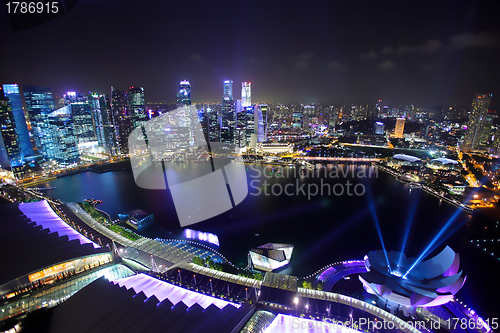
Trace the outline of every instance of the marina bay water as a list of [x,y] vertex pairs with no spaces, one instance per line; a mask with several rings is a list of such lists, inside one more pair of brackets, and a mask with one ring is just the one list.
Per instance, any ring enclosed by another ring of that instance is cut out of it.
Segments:
[[[420,189],[412,189],[385,172],[363,164],[329,164],[317,166],[327,171],[312,173],[303,168],[289,167],[281,168],[263,165],[246,164],[250,192],[244,201],[234,208],[220,215],[188,227],[217,234],[220,242],[219,251],[235,264],[242,267],[246,266],[249,249],[271,242],[278,243],[290,243],[295,246],[288,273],[300,277],[306,276],[333,262],[354,259],[362,259],[369,251],[381,249],[382,245],[374,220],[379,220],[380,232],[386,249],[400,251],[405,242],[404,251],[408,257],[418,257],[427,246],[435,240],[428,256],[435,255],[447,245],[461,255],[461,267],[468,276],[464,288],[456,295],[485,316],[493,316],[495,307],[492,297],[498,299],[499,293],[494,272],[500,263],[472,244],[470,240],[487,221],[476,214],[472,215]],[[176,237],[182,233],[169,190],[144,190],[135,184],[131,170],[127,169],[101,173],[85,172],[52,180],[40,185],[56,188],[45,192],[50,196],[66,201],[81,201],[87,198],[104,200],[99,208],[109,213],[113,219],[120,213],[138,209],[154,214],[156,223],[140,231],[144,236],[165,238]],[[189,173],[196,172],[197,164],[189,162],[172,165],[168,170],[182,180]],[[452,217],[453,222],[436,241],[436,236]],[[302,187],[303,191],[294,191],[291,196],[282,191],[289,184],[288,191]],[[346,186],[359,191],[350,195],[346,191]],[[213,195],[209,189],[203,189],[207,196]],[[315,188],[324,190],[311,195]],[[332,177],[335,168],[339,177]],[[341,186],[345,191],[339,195]]]

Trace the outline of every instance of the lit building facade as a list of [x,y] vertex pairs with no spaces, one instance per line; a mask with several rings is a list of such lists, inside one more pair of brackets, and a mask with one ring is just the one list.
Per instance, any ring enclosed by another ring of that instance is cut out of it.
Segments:
[[47,126],[45,133],[48,142],[44,151],[43,154],[46,159],[57,160],[60,165],[70,165],[80,162],[80,156],[78,148],[78,139],[76,133],[75,126],[72,117],[72,109],[71,105],[68,105],[47,115]]
[[15,130],[17,135],[21,158],[24,160],[25,157],[33,155],[33,149],[28,129],[27,124],[26,118],[23,110],[21,98],[19,88],[17,84],[3,84],[3,92],[5,97],[8,98],[11,106],[15,124]]
[[226,80],[224,81],[223,90],[223,100],[234,100],[233,97],[233,81],[231,80]]
[[241,103],[242,107],[247,107],[252,105],[251,96],[251,82],[242,82],[241,99],[242,102]]
[[381,122],[375,122],[374,129],[374,133],[377,135],[383,135],[384,133],[384,124]]
[[46,132],[48,128],[48,122],[47,115],[56,109],[55,103],[52,94],[51,89],[46,87],[32,86],[25,86],[23,87],[28,119],[28,130],[31,131],[31,136],[33,139],[33,147],[36,148],[36,153],[43,155],[44,157],[49,155],[50,146],[51,144],[49,136]]
[[0,166],[5,169],[22,166],[22,161],[16,133],[15,130],[15,125],[14,116],[8,98],[0,97]]
[[128,93],[128,97],[130,106],[130,112],[132,116],[133,128],[135,128],[139,126],[146,121],[148,117],[147,112],[145,107],[144,88],[142,87],[129,87]]
[[93,141],[97,140],[94,121],[93,122],[92,109],[87,95],[74,92],[67,92],[64,96],[64,105],[71,105],[71,114],[73,122],[75,129],[75,133],[78,139],[78,143],[84,143]]
[[205,116],[208,123],[209,135],[209,141],[212,142],[219,142],[220,140],[220,135],[221,119],[216,109],[213,109],[209,107],[207,107],[205,111]]
[[177,105],[178,107],[191,105],[191,86],[189,81],[185,80],[184,80],[180,82],[180,85],[179,90],[177,94]]
[[128,138],[133,129],[133,123],[128,101],[128,97],[127,92],[118,90],[111,86],[111,108],[112,112],[115,131],[116,138],[118,149],[119,154],[128,154],[129,150],[128,143]]
[[404,132],[405,118],[397,118],[396,123],[396,125],[394,135],[395,137],[402,138],[404,137]]
[[221,113],[221,135],[220,133],[221,142],[234,143],[238,141],[239,143],[239,131],[237,130],[238,126],[236,116],[235,108],[232,91],[232,86],[233,82],[229,80],[225,80],[223,87],[223,99]]
[[474,150],[479,148],[481,143],[484,139],[484,135],[489,124],[490,123],[488,115],[488,108],[491,102],[492,94],[476,94],[476,95],[472,103],[471,112],[469,119],[465,136],[463,143],[463,150]]
[[[250,106],[251,107],[246,107],[243,112],[245,113],[246,117],[246,126],[245,131],[246,145],[250,145],[251,140],[252,142],[252,137],[256,138],[255,129],[255,124],[254,107]],[[256,139],[255,140],[256,143]]]
[[104,148],[105,152],[113,155],[117,153],[117,145],[115,129],[113,123],[113,118],[108,96],[104,94],[100,95],[94,93],[90,95],[89,100],[92,110],[92,116],[94,121],[96,134],[99,145]]
[[194,121],[198,121],[197,117],[197,113],[190,107],[192,103],[191,96],[191,86],[190,82],[186,80],[182,80],[179,85],[179,89],[177,93],[177,108],[183,108],[176,111],[177,122],[178,126],[187,128],[189,135],[189,145],[194,145],[197,140],[197,134],[192,125]]
[[268,105],[266,104],[259,104],[257,108],[256,108],[254,124],[258,124],[255,126],[257,137],[257,141],[260,142],[266,142],[267,140],[267,133],[268,111]]

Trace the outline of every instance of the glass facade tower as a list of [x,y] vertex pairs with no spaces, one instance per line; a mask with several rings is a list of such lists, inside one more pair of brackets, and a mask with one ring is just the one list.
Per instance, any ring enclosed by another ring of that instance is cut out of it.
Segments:
[[242,107],[247,107],[252,105],[251,98],[251,82],[242,82],[242,89],[241,93]]
[[28,128],[31,132],[34,145],[32,146],[36,147],[37,153],[46,156],[49,154],[48,150],[50,145],[49,138],[45,131],[48,127],[48,122],[47,115],[56,109],[55,103],[50,88],[35,86],[25,86],[23,87],[28,117]]
[[463,149],[468,150],[473,150],[478,149],[481,143],[484,139],[485,134],[487,128],[490,123],[490,119],[488,116],[488,108],[490,104],[492,96],[491,94],[476,94],[476,95],[472,103],[471,112],[463,144]]
[[132,116],[133,126],[135,128],[139,126],[144,122],[147,121],[147,112],[145,107],[144,88],[142,87],[129,87],[128,93],[128,97],[130,106],[130,112]]
[[8,98],[0,97],[0,164],[2,168],[11,169],[12,167],[21,166],[22,164],[17,138],[17,135],[15,131],[15,122],[11,107]]
[[178,107],[191,105],[191,86],[189,81],[184,80],[180,82],[180,86],[179,90],[177,94],[177,105]]
[[33,156],[33,149],[27,125],[26,117],[23,110],[21,98],[18,85],[16,84],[3,84],[4,97],[8,98],[11,106],[15,124],[15,131],[17,135],[21,158],[23,161],[26,156]]

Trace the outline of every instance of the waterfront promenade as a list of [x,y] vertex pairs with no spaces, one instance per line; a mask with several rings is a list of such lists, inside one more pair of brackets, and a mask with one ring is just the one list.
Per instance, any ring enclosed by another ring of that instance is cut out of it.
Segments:
[[[422,189],[428,193],[433,195],[449,203],[470,213],[473,211],[473,208],[465,204],[449,198],[444,195],[441,194],[424,184],[420,184],[422,185]],[[379,164],[374,164],[375,167],[384,171],[388,173],[397,178],[398,177],[402,175],[389,168],[383,166]]]

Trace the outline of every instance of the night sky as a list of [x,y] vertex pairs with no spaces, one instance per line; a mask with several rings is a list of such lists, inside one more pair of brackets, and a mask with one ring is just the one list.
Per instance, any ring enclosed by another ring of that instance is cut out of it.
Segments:
[[500,1],[274,1],[169,1],[80,0],[76,7],[59,18],[31,29],[15,33],[11,30],[4,5],[0,14],[0,82],[5,83],[31,84],[51,87],[55,94],[70,90],[82,92],[93,91],[109,93],[110,84],[121,90],[133,85],[145,87],[146,102],[174,102],[179,80],[186,79],[191,82],[193,102],[219,102],[222,98],[222,80],[231,79],[235,82],[234,98],[240,98],[241,81],[252,81],[252,102],[374,104],[379,99],[390,105],[414,104],[418,107],[431,107],[455,105],[469,108],[475,93],[493,93],[492,109],[500,108]]

